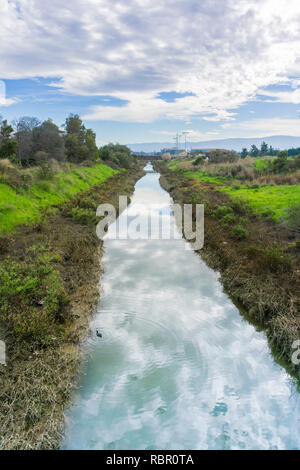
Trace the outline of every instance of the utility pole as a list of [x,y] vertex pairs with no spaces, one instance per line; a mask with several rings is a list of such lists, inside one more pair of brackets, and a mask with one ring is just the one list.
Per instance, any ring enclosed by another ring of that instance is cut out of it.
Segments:
[[182,133],[185,137],[185,153],[187,150],[187,135],[191,132],[189,131],[183,131]]
[[177,131],[175,138],[172,139],[175,140],[176,146],[176,151],[178,154],[179,148],[179,138],[181,134],[180,135]]

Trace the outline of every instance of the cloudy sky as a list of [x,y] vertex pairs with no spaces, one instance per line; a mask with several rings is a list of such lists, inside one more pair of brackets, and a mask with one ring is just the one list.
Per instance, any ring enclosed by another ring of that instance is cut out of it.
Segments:
[[248,137],[274,135],[300,135],[300,0],[73,0],[67,3],[60,0],[0,0],[0,79],[0,113],[9,120],[22,115],[36,116],[42,119],[52,117],[57,124],[62,124],[69,113],[80,113],[87,125],[96,130],[99,144],[109,141],[127,143],[171,140],[176,131],[190,131],[190,140],[204,140],[232,137]]

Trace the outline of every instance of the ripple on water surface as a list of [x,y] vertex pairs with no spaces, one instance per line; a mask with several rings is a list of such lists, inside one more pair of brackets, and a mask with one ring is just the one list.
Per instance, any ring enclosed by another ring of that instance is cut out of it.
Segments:
[[[120,241],[106,240],[103,260],[105,269],[101,282],[103,290],[98,311],[92,320],[91,333],[84,346],[84,360],[79,388],[67,413],[66,438],[62,447],[70,449],[286,449],[299,448],[300,429],[299,424],[300,408],[299,395],[291,380],[282,368],[273,361],[265,336],[242,318],[237,309],[223,291],[218,279],[218,274],[209,269],[197,254],[185,249],[186,244],[184,240],[156,241],[130,240]],[[163,205],[171,205],[170,197],[159,187],[158,174],[147,174],[136,186],[133,202],[158,201]],[[100,340],[95,333],[97,327],[104,336]]]

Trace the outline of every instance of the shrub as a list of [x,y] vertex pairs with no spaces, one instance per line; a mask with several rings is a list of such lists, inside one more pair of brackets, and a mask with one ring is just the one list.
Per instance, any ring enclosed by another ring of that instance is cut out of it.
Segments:
[[38,169],[37,174],[37,179],[44,180],[51,180],[54,176],[54,172],[49,162],[41,162]]
[[216,209],[213,212],[216,218],[217,217],[218,219],[222,219],[225,215],[234,213],[232,207],[224,205],[218,205]]
[[300,204],[296,204],[296,205],[290,207],[285,210],[284,215],[282,219],[282,222],[288,226],[291,230],[297,232],[295,233],[300,233]]
[[300,169],[300,154],[296,156],[294,156],[296,157],[288,161],[288,166],[289,170],[295,170]]
[[77,208],[73,208],[69,214],[76,223],[78,223],[86,225],[92,224],[96,225],[98,220],[97,219],[95,210],[89,209]]
[[243,216],[249,212],[249,207],[245,202],[240,199],[235,199],[231,201],[231,204],[234,211],[236,213]]
[[87,209],[92,209],[96,210],[98,206],[98,203],[93,200],[91,196],[87,196],[78,199],[77,203],[80,208]]
[[248,232],[245,227],[241,226],[243,225],[237,224],[239,225],[234,226],[232,230],[232,235],[235,239],[240,240],[244,239],[248,237]]
[[203,158],[199,156],[191,163],[195,166],[200,165],[200,164],[203,160]]
[[221,220],[221,224],[224,226],[226,226],[232,223],[236,220],[236,216],[232,213],[229,213],[225,215]]
[[189,197],[189,204],[201,204],[203,199],[203,193],[199,192],[193,192]]

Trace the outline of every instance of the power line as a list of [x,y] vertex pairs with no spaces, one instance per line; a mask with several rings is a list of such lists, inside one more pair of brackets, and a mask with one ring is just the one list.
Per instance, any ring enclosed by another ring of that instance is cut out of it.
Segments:
[[185,153],[187,150],[187,135],[191,133],[190,131],[183,131],[182,133],[185,137]]

